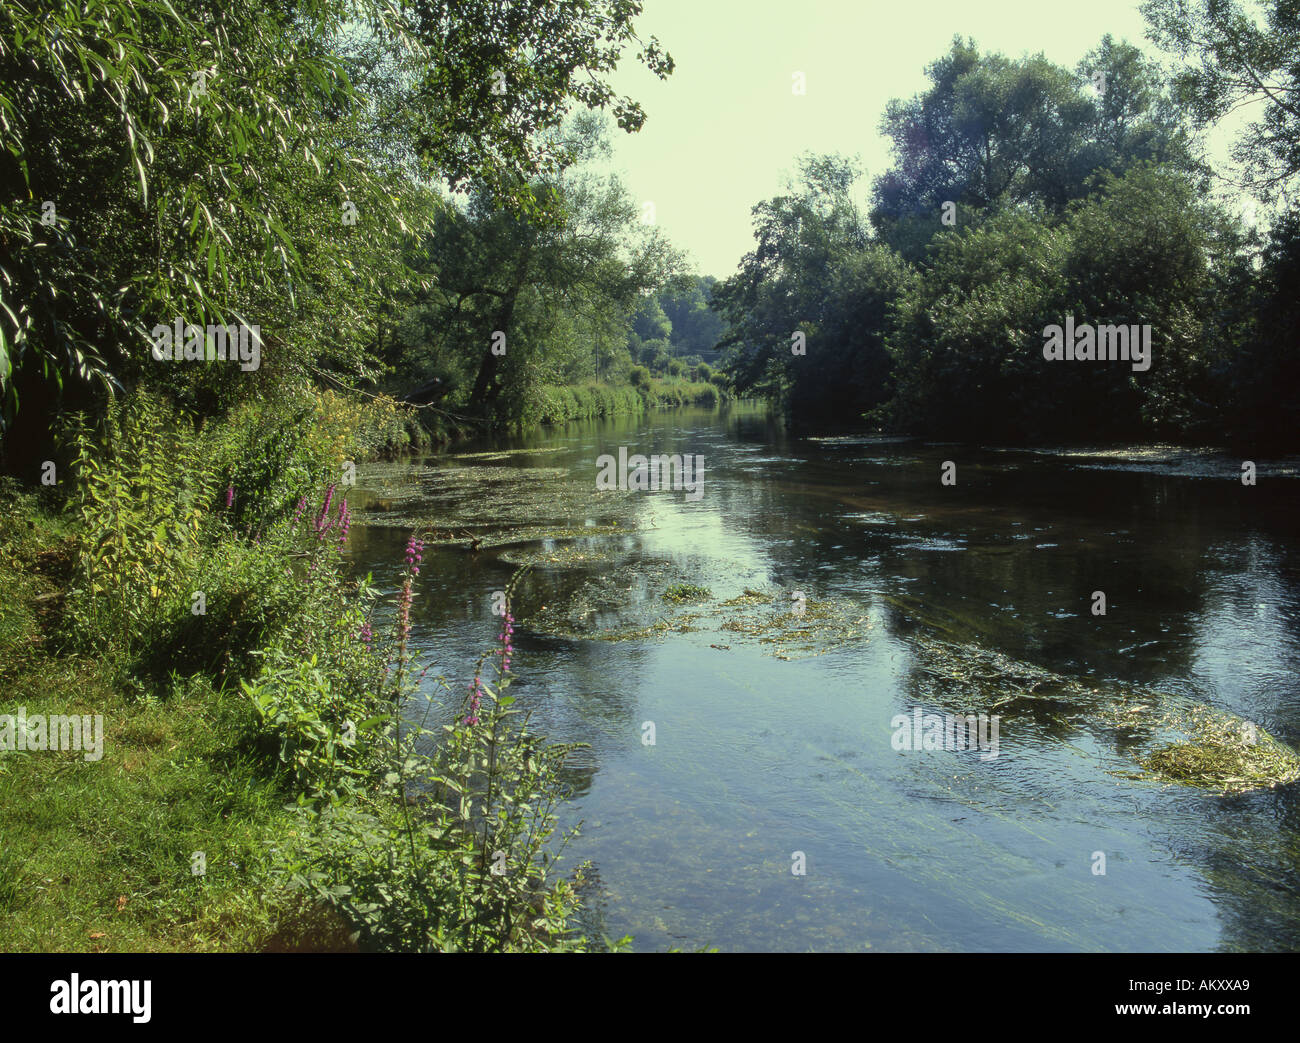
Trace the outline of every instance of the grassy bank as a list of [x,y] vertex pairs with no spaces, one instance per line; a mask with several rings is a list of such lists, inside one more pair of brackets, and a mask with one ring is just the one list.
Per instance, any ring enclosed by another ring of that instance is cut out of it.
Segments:
[[[407,420],[389,406],[310,396],[238,409],[227,421],[198,424],[157,400],[139,396],[112,410],[104,425],[70,427],[55,486],[37,491],[0,487],[0,580],[8,594],[0,613],[0,951],[335,950],[550,950],[592,947],[570,925],[579,907],[574,878],[560,878],[549,859],[565,749],[543,743],[510,705],[510,617],[497,634],[484,633],[485,654],[453,678],[427,678],[408,642],[411,604],[419,595],[422,541],[411,534],[398,591],[383,593],[348,572],[340,558],[350,525],[345,476],[352,460],[394,447]],[[432,697],[454,712],[453,724],[430,732],[397,712]],[[86,743],[57,744],[51,715],[84,715]],[[92,719],[103,731],[91,747]]]
[[80,528],[51,497],[15,496],[10,489],[0,505],[0,583],[8,593],[0,612],[0,684],[6,692],[0,713],[101,715],[104,722],[102,759],[89,761],[79,752],[8,752],[0,757],[0,951],[102,951],[240,950],[302,945],[346,946],[347,937],[302,937],[311,907],[269,887],[267,853],[293,830],[282,787],[249,744],[254,714],[239,693],[200,675],[174,685],[143,685],[110,659],[65,648],[63,612],[74,570]]
[[574,386],[554,386],[544,388],[537,423],[549,425],[611,416],[642,413],[653,409],[672,408],[690,405],[713,407],[726,399],[727,393],[711,382],[694,382],[682,379],[650,379],[640,386],[591,383]]

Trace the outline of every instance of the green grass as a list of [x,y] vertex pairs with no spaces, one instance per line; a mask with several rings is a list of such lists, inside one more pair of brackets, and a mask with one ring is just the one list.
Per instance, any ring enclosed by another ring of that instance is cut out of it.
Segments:
[[[29,497],[0,496],[0,586],[5,590],[0,625],[0,712],[103,714],[103,759],[88,763],[81,752],[11,752],[0,754],[0,951],[206,951],[346,947],[345,933],[275,887],[267,875],[270,850],[290,835],[285,793],[252,747],[251,712],[237,692],[216,691],[204,680],[174,683],[161,691],[145,691],[108,661],[60,651],[60,604],[71,565],[70,522]],[[206,874],[192,873],[193,853],[204,852]]]

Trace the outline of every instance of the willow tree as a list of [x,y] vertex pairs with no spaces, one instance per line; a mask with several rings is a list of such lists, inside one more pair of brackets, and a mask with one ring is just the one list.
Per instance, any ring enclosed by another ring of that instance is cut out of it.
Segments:
[[[403,264],[403,243],[431,228],[439,180],[458,191],[485,184],[510,206],[527,201],[519,186],[563,159],[563,146],[546,137],[572,105],[611,108],[625,130],[637,130],[645,116],[634,101],[614,95],[605,78],[629,46],[661,77],[671,72],[672,62],[653,39],[642,42],[632,26],[641,4],[615,0],[570,3],[490,0],[230,0],[221,4],[179,0],[5,0],[0,6],[0,417],[10,467],[21,445],[40,436],[65,390],[79,401],[145,380],[161,381],[207,409],[261,381],[328,370],[351,379],[373,372],[380,304],[421,277]],[[232,373],[209,366],[160,369],[149,360],[150,329],[179,316],[196,324],[244,322],[262,327],[264,371],[232,388]]]

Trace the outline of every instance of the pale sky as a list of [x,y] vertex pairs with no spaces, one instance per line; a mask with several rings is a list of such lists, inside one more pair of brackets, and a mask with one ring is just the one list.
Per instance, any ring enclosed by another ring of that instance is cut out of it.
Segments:
[[[794,170],[794,159],[804,151],[858,155],[868,176],[862,188],[889,166],[889,146],[875,129],[890,97],[910,97],[926,87],[924,67],[947,52],[954,34],[973,37],[983,52],[998,50],[1012,57],[1039,52],[1070,69],[1109,32],[1156,56],[1136,0],[1090,0],[1074,4],[1050,0],[894,0],[648,0],[636,27],[643,37],[655,35],[677,61],[675,74],[660,82],[630,56],[612,79],[616,90],[640,100],[649,118],[639,134],[613,133],[614,164],[637,200],[654,202],[657,224],[696,260],[701,274],[729,276],[752,243],[750,206],[781,191],[783,177]],[[806,96],[791,93],[794,72],[806,75]]]

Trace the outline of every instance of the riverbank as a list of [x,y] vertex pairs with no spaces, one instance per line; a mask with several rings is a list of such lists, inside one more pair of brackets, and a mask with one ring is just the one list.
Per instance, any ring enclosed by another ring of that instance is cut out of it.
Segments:
[[[646,376],[640,385],[591,382],[578,385],[550,385],[543,388],[531,413],[522,424],[513,426],[514,433],[523,433],[535,427],[549,427],[574,421],[643,414],[649,411],[695,406],[713,408],[734,398],[722,382]],[[446,449],[484,434],[487,425],[480,420],[435,407],[416,407],[406,425],[408,435],[402,450],[419,452],[430,448]],[[389,458],[398,454],[390,448],[377,455]]]
[[252,714],[237,690],[201,676],[145,687],[109,658],[64,648],[63,614],[74,569],[80,527],[52,496],[16,495],[10,488],[0,504],[0,585],[7,592],[0,615],[0,682],[6,693],[0,712],[39,715],[93,714],[103,717],[102,756],[92,762],[79,752],[6,752],[0,758],[0,950],[9,952],[144,951],[254,951],[278,948],[347,948],[347,932],[312,930],[310,909],[268,888],[268,851],[285,842],[293,828],[283,787],[246,744]]
[[[0,494],[0,676],[7,695],[0,707],[0,951],[350,951],[360,947],[587,947],[566,923],[578,904],[568,882],[539,870],[545,827],[525,830],[515,892],[503,897],[490,874],[461,875],[454,894],[441,893],[440,941],[400,935],[351,894],[396,890],[390,912],[406,915],[433,893],[419,881],[450,851],[481,854],[486,838],[459,821],[460,840],[414,843],[405,800],[392,800],[391,759],[413,738],[385,724],[338,788],[343,730],[378,717],[391,722],[404,695],[382,677],[407,683],[415,667],[402,628],[409,601],[388,602],[350,576],[339,557],[351,521],[341,474],[354,461],[398,455],[411,447],[411,420],[391,399],[362,402],[328,391],[300,402],[241,412],[202,433],[151,399],[125,407],[108,442],[86,434],[63,483],[33,492],[8,481]],[[571,413],[636,413],[700,396],[687,382],[668,382],[646,394],[593,387],[560,397],[546,420],[559,424]],[[340,807],[415,855],[413,864],[378,874],[357,864],[356,837],[336,824]],[[54,732],[35,738],[36,723],[57,718],[102,722],[97,751],[55,748]],[[550,772],[518,773],[511,783],[519,800],[561,798],[556,765]],[[542,899],[554,913],[544,929],[510,926],[511,910]],[[455,922],[478,918],[465,904],[494,910],[501,930],[457,937]],[[510,734],[510,709],[488,699],[479,726]],[[278,700],[287,676],[301,676],[294,705]],[[450,746],[466,757],[474,742],[464,735]],[[344,703],[354,710],[346,722],[334,711]]]

